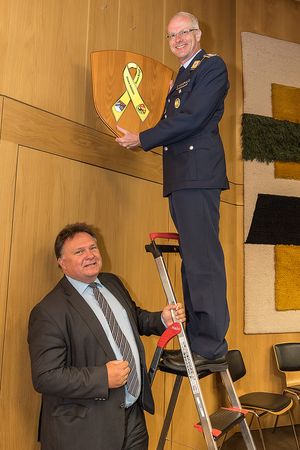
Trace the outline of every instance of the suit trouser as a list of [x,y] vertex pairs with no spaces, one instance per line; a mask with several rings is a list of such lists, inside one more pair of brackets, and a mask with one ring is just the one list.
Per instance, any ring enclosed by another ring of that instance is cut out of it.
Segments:
[[141,407],[137,400],[132,406],[125,410],[125,439],[121,450],[148,450],[148,434],[145,421],[144,412]]
[[220,189],[183,189],[173,192],[169,197],[169,205],[172,218],[179,234],[182,263],[182,279],[184,300],[187,312],[187,334],[192,351],[206,358],[213,359],[224,355],[227,350],[227,343],[225,337],[229,323],[229,315],[226,296],[226,277],[223,251],[219,239],[219,221]]

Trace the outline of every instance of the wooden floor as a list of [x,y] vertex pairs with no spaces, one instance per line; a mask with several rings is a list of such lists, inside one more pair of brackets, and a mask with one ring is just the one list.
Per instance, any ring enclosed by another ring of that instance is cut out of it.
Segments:
[[[275,432],[271,429],[264,429],[263,431],[264,441],[265,439],[266,450],[297,450],[296,442],[294,436],[293,432],[291,427],[286,426],[277,428]],[[240,434],[241,433],[237,433],[225,442],[222,447],[222,450],[246,450],[245,444]],[[259,432],[255,430],[251,432],[256,446],[256,450],[263,450],[263,449],[259,435]],[[300,442],[300,425],[297,425],[296,428],[298,439]]]

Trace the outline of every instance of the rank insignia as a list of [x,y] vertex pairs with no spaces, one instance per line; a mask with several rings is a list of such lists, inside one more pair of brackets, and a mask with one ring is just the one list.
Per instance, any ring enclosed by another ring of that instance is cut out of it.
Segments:
[[180,99],[178,98],[176,98],[174,104],[174,105],[176,109],[179,108],[180,104]]
[[191,70],[194,70],[200,65],[201,61],[202,60],[198,60],[194,61],[194,62],[191,67]]

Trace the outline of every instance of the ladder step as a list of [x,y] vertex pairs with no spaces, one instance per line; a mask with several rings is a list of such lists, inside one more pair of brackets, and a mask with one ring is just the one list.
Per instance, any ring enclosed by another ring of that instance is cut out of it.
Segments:
[[[215,440],[219,439],[222,436],[235,426],[245,419],[245,415],[247,411],[231,408],[229,409],[225,408],[221,408],[210,416],[210,420],[212,428],[212,434]],[[194,425],[202,433],[203,429],[200,422]]]

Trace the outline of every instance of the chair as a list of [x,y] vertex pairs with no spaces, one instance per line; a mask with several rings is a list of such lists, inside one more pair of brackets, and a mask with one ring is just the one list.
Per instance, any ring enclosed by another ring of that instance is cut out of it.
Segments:
[[300,399],[300,342],[285,342],[287,343],[274,344],[273,347],[278,370],[284,374],[285,378],[285,386],[283,390],[283,394],[288,394],[294,396],[299,403]]
[[[263,436],[260,418],[267,414],[272,414],[277,418],[284,413],[288,413],[289,415],[296,443],[297,450],[299,450],[299,444],[296,432],[292,415],[290,411],[293,405],[293,400],[290,398],[282,394],[266,392],[250,392],[252,393],[245,394],[239,397],[242,407],[249,411],[253,415],[249,426],[251,426],[253,418],[256,417],[260,436],[263,447],[264,450],[266,450],[265,442]],[[241,352],[238,350],[230,350],[227,355],[227,359],[229,367],[229,371],[233,381],[234,382],[240,379],[246,374],[246,370]]]

